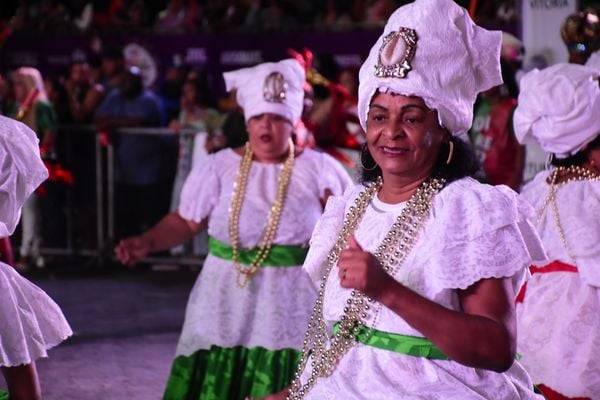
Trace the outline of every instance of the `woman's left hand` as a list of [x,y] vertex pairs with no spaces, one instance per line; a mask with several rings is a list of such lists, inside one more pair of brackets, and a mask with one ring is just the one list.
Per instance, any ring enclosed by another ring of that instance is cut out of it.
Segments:
[[345,288],[354,288],[364,293],[373,299],[377,299],[386,285],[392,277],[384,271],[379,261],[371,253],[364,251],[357,242],[353,235],[348,239],[348,247],[340,253],[338,265],[338,275],[340,279],[340,285]]

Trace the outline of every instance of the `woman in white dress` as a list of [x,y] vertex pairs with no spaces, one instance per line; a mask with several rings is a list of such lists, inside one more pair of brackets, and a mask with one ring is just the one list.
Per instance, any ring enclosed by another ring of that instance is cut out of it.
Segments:
[[531,267],[532,276],[518,298],[517,315],[519,335],[518,350],[522,355],[521,361],[547,398],[554,400],[574,398],[581,399],[600,399],[600,363],[596,357],[600,352],[600,105],[600,70],[573,64],[557,64],[543,70],[534,70],[523,77],[518,107],[515,113],[515,133],[523,144],[533,138],[551,157],[552,169],[540,172],[522,191],[522,197],[535,207],[537,228],[548,254],[550,263],[538,264]]
[[202,164],[195,166],[184,185],[178,211],[167,216],[156,226],[141,236],[121,241],[115,252],[123,263],[131,264],[152,251],[168,248],[184,241],[202,229],[209,228],[209,254],[189,298],[184,324],[164,399],[242,399],[246,396],[262,396],[290,385],[302,346],[303,331],[317,292],[302,266],[307,251],[308,241],[329,194],[340,195],[352,181],[343,168],[330,156],[307,149],[298,152],[291,139],[294,126],[299,120],[303,104],[304,71],[294,59],[276,63],[268,63],[224,74],[227,90],[237,89],[237,100],[244,110],[249,139],[245,147],[224,150],[209,156]]
[[[8,387],[8,396],[12,399],[21,399],[34,400],[42,397],[34,360],[47,356],[47,350],[55,346],[70,336],[72,332],[59,307],[45,292],[18,274],[13,267],[0,262],[0,366]],[[13,233],[19,219],[23,203],[47,177],[47,170],[40,158],[37,138],[35,133],[25,125],[12,119],[0,115],[0,237],[6,237]],[[0,392],[0,399],[7,395]]]
[[297,376],[290,388],[270,398],[370,400],[393,399],[538,399],[527,373],[515,359],[516,340],[514,298],[532,261],[546,258],[538,236],[527,217],[531,210],[509,187],[480,184],[469,176],[476,171],[476,159],[459,135],[466,133],[472,122],[472,109],[477,93],[501,83],[499,60],[501,33],[487,31],[473,24],[465,10],[449,0],[418,0],[395,11],[360,70],[358,114],[368,141],[362,155],[363,184],[349,188],[343,196],[332,197],[312,237],[310,250],[304,265],[320,291],[314,307]]

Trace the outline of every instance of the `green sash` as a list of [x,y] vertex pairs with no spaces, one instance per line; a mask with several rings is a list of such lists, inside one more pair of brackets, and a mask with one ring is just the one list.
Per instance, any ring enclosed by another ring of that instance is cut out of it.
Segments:
[[[309,249],[297,246],[281,245],[273,245],[268,255],[263,264],[266,267],[279,267],[298,266],[303,264],[308,250]],[[219,258],[227,260],[232,260],[232,247],[225,243],[221,242],[211,236],[208,238],[208,249],[209,253]],[[257,254],[258,249],[254,248],[250,249],[242,249],[238,252],[240,264],[249,265]]]
[[[363,326],[359,327],[359,332],[356,338],[357,342],[381,349],[408,355],[430,359],[448,360],[448,357],[428,339],[421,337],[416,337],[381,331]],[[334,324],[334,335],[339,329],[339,323]]]

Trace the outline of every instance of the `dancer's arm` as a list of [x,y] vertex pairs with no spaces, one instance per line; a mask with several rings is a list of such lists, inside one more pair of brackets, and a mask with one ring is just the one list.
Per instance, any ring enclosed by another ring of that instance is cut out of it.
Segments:
[[175,212],[167,214],[167,215],[153,227],[141,235],[122,240],[115,248],[115,254],[118,260],[122,263],[129,266],[133,265],[145,257],[149,253],[167,249],[186,242],[207,226],[207,219],[198,223],[185,219]]

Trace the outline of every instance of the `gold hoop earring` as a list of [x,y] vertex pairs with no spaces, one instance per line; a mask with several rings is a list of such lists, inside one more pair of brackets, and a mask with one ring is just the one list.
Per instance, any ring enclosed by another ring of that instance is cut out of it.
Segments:
[[374,164],[371,168],[367,168],[363,160],[363,157],[365,153],[365,149],[368,153],[367,147],[365,146],[364,145],[361,151],[359,160],[361,166],[364,170],[369,171],[375,170],[378,166],[376,162],[374,162]]
[[446,161],[446,165],[448,165],[451,163],[453,156],[454,148],[454,144],[452,140],[450,140],[448,144],[449,144],[449,149],[448,156]]

